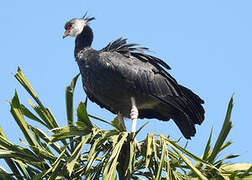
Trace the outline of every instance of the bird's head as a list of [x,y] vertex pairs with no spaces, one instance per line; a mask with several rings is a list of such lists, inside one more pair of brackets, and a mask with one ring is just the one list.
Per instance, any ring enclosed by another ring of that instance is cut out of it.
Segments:
[[64,38],[70,35],[72,37],[76,37],[83,31],[84,27],[88,25],[88,21],[89,22],[95,19],[94,17],[86,17],[85,18],[86,14],[82,17],[84,18],[74,18],[67,22],[66,23],[64,27],[65,28],[65,32],[63,36],[63,38]]

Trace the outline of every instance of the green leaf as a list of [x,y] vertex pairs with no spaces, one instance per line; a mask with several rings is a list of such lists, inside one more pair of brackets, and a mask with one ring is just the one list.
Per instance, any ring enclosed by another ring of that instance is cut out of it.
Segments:
[[32,146],[36,146],[36,143],[29,131],[28,126],[26,122],[22,113],[21,106],[19,102],[18,96],[16,91],[15,90],[15,94],[10,104],[11,105],[11,109],[10,111],[12,115],[16,121],[21,130],[29,144]]
[[222,149],[222,147],[226,138],[230,131],[232,127],[232,124],[231,119],[230,121],[233,105],[233,96],[232,96],[229,102],[229,103],[226,115],[225,120],[223,124],[222,128],[219,135],[212,152],[208,160],[208,162],[213,163],[218,154]]
[[146,139],[146,143],[147,143],[146,147],[146,151],[145,160],[146,158],[145,163],[145,171],[149,166],[149,165],[151,157],[152,151],[153,151],[151,147],[152,143],[152,138],[153,140],[154,136],[153,134],[148,134],[147,138]]
[[126,131],[126,129],[122,123],[118,118],[118,116],[116,116],[112,122],[111,120],[111,125],[116,129],[121,132]]
[[9,158],[4,158],[5,161],[10,169],[13,173],[13,175],[14,173],[16,177],[21,177],[21,175],[19,171],[18,170],[17,166],[15,162]]
[[[22,73],[20,68],[18,67],[17,73],[14,75],[15,77],[26,90],[32,97],[37,103],[39,105],[36,112],[38,113],[39,110],[40,115],[43,114],[44,116],[44,117],[48,118],[49,123],[50,122],[51,128],[55,128],[59,126],[58,125],[50,110],[47,108],[45,108],[41,101],[39,99],[28,80],[26,79],[23,73]],[[47,126],[47,128],[49,124],[48,125],[47,119],[43,119]]]
[[[27,157],[31,158],[31,161],[39,161],[38,157],[31,151],[28,149],[15,145],[11,143],[6,139],[1,137],[0,140],[0,151],[1,149],[2,153],[4,153],[8,151],[15,153],[20,155],[22,159],[23,156],[29,158]],[[11,153],[6,153],[9,154]]]
[[69,171],[69,176],[71,176],[72,172],[74,167],[77,162],[77,161],[80,157],[81,151],[83,148],[83,147],[87,142],[91,135],[90,133],[89,135],[85,136],[82,140],[77,146],[74,151],[72,155],[68,160],[66,165],[67,167],[68,173]]
[[50,129],[56,128],[58,127],[57,123],[52,122],[55,120],[53,119],[51,119],[48,115],[48,114],[45,109],[40,106],[36,106],[32,103],[30,99],[28,99],[28,102],[34,110],[39,116],[43,121],[47,128]]
[[4,168],[0,166],[0,179],[3,180],[15,180],[15,178],[13,178],[11,174],[7,173],[7,172]]
[[128,174],[132,175],[135,168],[136,160],[136,153],[135,153],[137,149],[138,144],[137,144],[136,140],[131,140],[129,146],[129,150],[130,148],[129,153],[129,161],[128,165],[127,170],[126,170]]
[[164,159],[166,163],[165,169],[166,175],[166,179],[170,179],[171,177],[171,172],[170,174],[171,170],[169,156],[169,151],[167,147],[165,154],[166,152],[166,158]]
[[107,124],[111,125],[111,123],[98,117],[88,114],[88,116],[94,119],[98,120]]
[[87,172],[91,171],[89,170],[92,169],[92,166],[96,159],[98,153],[100,153],[100,151],[98,151],[98,147],[97,145],[101,139],[102,138],[99,138],[95,140],[93,144],[92,142],[92,145],[88,153],[86,169],[86,173]]
[[42,159],[54,161],[56,160],[56,157],[49,151],[47,151],[39,147],[30,147],[33,148],[37,155],[38,156],[39,156],[42,161]]
[[7,138],[0,125],[0,137],[1,135],[3,139],[4,138],[6,141],[7,139]]
[[[74,116],[73,109],[74,111],[73,104],[73,99],[75,86],[78,78],[80,74],[80,73],[76,75],[71,82],[71,84],[70,85],[66,87],[65,96],[66,106],[67,122],[68,125],[72,125],[74,120]],[[73,138],[69,138],[70,142],[71,151],[73,151],[74,147]]]
[[[21,177],[21,175],[17,168],[17,167],[14,161],[9,158],[4,158],[5,161],[13,173],[14,175],[15,173],[16,177]],[[0,148],[2,148],[8,150],[8,147],[12,146],[12,144],[8,142],[7,138],[3,131],[1,127],[0,128],[0,136],[1,134],[0,140],[1,138],[0,143]],[[2,177],[3,178],[6,176]],[[1,178],[1,174],[0,176]]]
[[30,179],[30,177],[27,171],[26,172],[26,168],[29,167],[21,161],[17,160],[15,160],[16,163],[20,171],[23,175],[22,176],[26,179]]
[[210,135],[208,141],[207,142],[207,146],[206,144],[205,150],[203,156],[203,158],[201,159],[206,160],[209,155],[210,150],[211,146],[210,147],[211,143],[213,129],[211,129]]
[[[93,144],[92,145],[88,153],[86,169],[87,173],[92,167],[92,166],[96,159],[98,154],[103,150],[104,152],[105,150],[106,149],[102,149],[104,142],[107,141],[110,136],[114,134],[110,132],[112,131],[108,131],[108,132],[103,133],[102,136],[96,139],[90,138],[91,143],[93,140],[94,142],[90,144]],[[98,134],[102,133],[102,131],[99,129],[97,129],[93,128],[92,135],[92,137],[98,137]]]
[[[38,128],[30,126],[30,129],[40,137],[38,138],[44,139],[42,140],[46,142],[46,143],[42,145],[45,149],[49,149],[44,146],[48,146],[46,147],[51,146],[56,152],[60,154],[62,152],[61,148],[62,149],[59,145],[60,144],[54,143],[51,142],[51,138],[48,136],[47,136],[45,132]],[[70,155],[67,153],[66,151],[66,155]]]
[[70,85],[66,87],[65,97],[66,99],[66,109],[67,117],[68,125],[71,125],[73,122],[73,99],[75,86],[78,78],[80,74],[80,73],[76,75],[73,79]]
[[53,126],[53,128],[59,127],[59,126],[55,118],[49,108],[45,108],[44,110],[46,115],[46,118],[47,116]]
[[188,158],[179,152],[175,146],[173,146],[173,144],[168,141],[167,140],[168,145],[180,156],[183,160],[191,169],[198,177],[198,178],[203,180],[207,180],[207,178],[196,168],[192,165]]
[[28,109],[22,104],[21,105],[21,109],[24,116],[28,117],[28,118],[40,123],[41,124],[46,127],[48,126],[41,120],[37,117]]
[[135,136],[148,124],[150,123],[148,122],[145,123],[136,131]]
[[57,169],[59,169],[62,158],[64,156],[66,149],[63,149],[63,151],[61,153],[52,165],[53,166],[39,176],[41,176],[41,179],[46,176],[46,175],[50,173],[55,174],[57,173],[53,173],[57,171]]
[[[73,97],[78,75],[74,77],[71,83],[66,89],[66,110],[68,126],[63,127],[59,127],[56,120],[51,112],[49,108],[44,107],[29,83],[19,68],[15,76],[36,102],[34,106],[30,99],[29,101],[35,113],[30,110],[20,103],[16,92],[10,104],[12,114],[24,135],[26,140],[25,142],[21,141],[29,149],[10,143],[0,127],[0,158],[4,159],[7,164],[10,168],[12,176],[0,167],[0,179],[15,177],[17,179],[78,179],[84,178],[88,180],[99,179],[117,179],[117,177],[128,179],[189,179],[202,179],[214,177],[222,179],[243,178],[250,177],[252,169],[251,164],[245,165],[224,165],[224,161],[238,156],[232,154],[217,161],[216,159],[222,150],[231,145],[230,141],[226,142],[226,137],[232,126],[230,119],[232,107],[233,97],[231,98],[222,130],[212,151],[211,148],[212,130],[201,158],[200,158],[180,146],[177,141],[173,141],[163,135],[148,134],[144,141],[140,141],[141,149],[136,145],[135,136],[148,122],[141,127],[135,134],[125,132],[125,129],[117,118],[110,123],[95,116],[89,115],[86,109],[87,105],[87,101],[80,103],[77,109],[77,122],[74,124],[74,118]],[[114,126],[115,129],[108,131],[100,129],[91,122],[90,118],[93,118]],[[45,132],[28,124],[25,118],[38,122],[46,128]],[[53,133],[52,138],[46,134],[47,128]],[[60,140],[62,142],[54,142]]]
[[40,162],[40,159],[39,159],[35,156],[30,153],[29,154],[25,152],[29,152],[29,150],[27,149],[22,149],[24,150],[23,152],[19,151],[8,150],[0,149],[0,158],[11,158],[18,159],[22,161],[23,160],[27,162]]
[[231,154],[222,159],[214,163],[215,166],[218,167],[222,165],[225,160],[231,159],[239,157],[239,155],[235,155]]
[[231,172],[240,171],[246,171],[250,169],[250,172],[252,172],[252,164],[250,163],[237,163],[233,164],[225,164],[220,167],[222,169],[226,171],[233,171]]
[[[202,159],[206,161],[209,156],[210,152],[211,144],[212,135],[213,129],[212,127],[209,138],[208,140],[203,154]],[[199,169],[204,165],[199,161],[197,161],[194,166]]]
[[14,75],[15,77],[20,83],[27,91],[40,106],[44,107],[42,103],[40,101],[37,95],[33,89],[31,85],[28,80],[27,80],[19,67],[18,68],[17,73]]
[[210,168],[214,168],[215,167],[202,159],[196,156],[183,148],[176,143],[177,142],[172,141],[163,135],[158,135],[163,138],[168,142],[169,142],[169,146],[170,144],[174,145],[172,146],[179,150],[183,153],[190,157],[191,158],[204,164],[207,166],[212,167]]
[[155,162],[158,162],[158,155],[159,145],[156,140],[155,136],[153,134],[152,143],[152,149],[153,147],[152,151],[154,154],[154,158]]
[[159,180],[161,179],[162,169],[164,165],[164,161],[165,153],[167,147],[166,142],[161,139],[160,142],[162,149],[160,160],[160,162],[158,164],[158,168],[156,176],[156,178],[154,179]]
[[77,113],[78,121],[80,121],[84,123],[89,127],[92,128],[93,126],[93,125],[88,116],[88,114],[86,110],[86,107],[84,103],[80,102],[80,103],[77,109]]
[[42,135],[41,131],[36,128],[35,128],[30,125],[29,124],[29,128],[33,135],[35,139],[39,146],[48,152],[48,153],[53,154],[50,149],[47,143],[45,143],[41,137],[41,134],[44,138],[44,134]]
[[[52,129],[52,131],[54,134],[52,135],[53,139],[52,138],[51,142],[55,142],[61,140],[65,140],[67,138],[78,136],[83,136],[88,134],[92,132],[91,131],[90,127],[86,126],[87,125],[83,123],[85,126],[66,126],[59,128]],[[79,124],[82,122],[77,123]]]
[[[121,136],[120,140],[118,136],[115,136],[113,140],[116,141],[115,146],[114,146],[108,161],[105,165],[104,169],[103,178],[104,179],[113,179],[115,178],[115,174],[118,161],[117,161],[123,145],[126,140],[127,140],[128,134],[127,132],[121,132],[122,138]],[[119,139],[118,143],[117,140],[117,139]]]
[[225,143],[224,143],[221,148],[220,151],[224,150],[224,149],[232,144],[232,143],[233,142],[229,141]]

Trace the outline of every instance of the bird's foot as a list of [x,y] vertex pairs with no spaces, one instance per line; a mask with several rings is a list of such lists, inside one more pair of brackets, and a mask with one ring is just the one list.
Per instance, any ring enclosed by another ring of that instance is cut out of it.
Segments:
[[136,124],[139,113],[137,108],[136,105],[135,98],[133,97],[131,97],[131,101],[132,107],[130,115],[130,117],[132,121],[132,132],[136,132]]
[[136,106],[132,106],[131,112],[130,115],[131,120],[137,119],[135,120],[137,120],[139,113],[138,112],[138,108],[137,110]]

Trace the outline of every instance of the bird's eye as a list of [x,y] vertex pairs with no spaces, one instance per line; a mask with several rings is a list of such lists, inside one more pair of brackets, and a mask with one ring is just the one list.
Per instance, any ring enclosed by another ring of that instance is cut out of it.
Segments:
[[70,30],[73,25],[73,23],[67,23],[65,26],[66,31],[67,30]]
[[67,29],[71,29],[73,25],[72,23],[68,25],[67,28]]

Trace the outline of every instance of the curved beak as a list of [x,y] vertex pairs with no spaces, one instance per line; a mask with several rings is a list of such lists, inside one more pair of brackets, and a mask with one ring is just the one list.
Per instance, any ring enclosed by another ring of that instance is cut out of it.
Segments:
[[69,35],[69,31],[66,30],[63,36],[63,39]]

